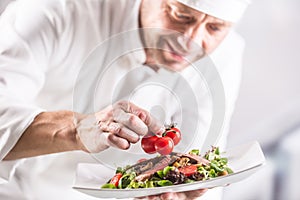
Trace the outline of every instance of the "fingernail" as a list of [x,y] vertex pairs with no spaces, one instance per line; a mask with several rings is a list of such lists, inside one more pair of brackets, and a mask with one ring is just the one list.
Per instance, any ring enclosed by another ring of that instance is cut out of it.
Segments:
[[156,134],[161,135],[165,132],[165,128],[163,127],[162,126]]

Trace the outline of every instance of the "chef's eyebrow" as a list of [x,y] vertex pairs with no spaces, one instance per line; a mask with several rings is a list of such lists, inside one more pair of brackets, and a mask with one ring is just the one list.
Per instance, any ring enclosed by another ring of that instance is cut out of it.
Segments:
[[210,16],[214,19],[213,20],[209,22],[209,23],[217,25],[223,27],[229,27],[233,25],[231,24],[233,23],[229,22],[213,17],[214,16]]
[[194,14],[193,12],[197,11],[196,10],[181,3],[177,1],[173,0],[169,0],[167,4],[169,5],[167,6],[174,6],[177,10],[178,8],[178,11],[189,14]]
[[[177,11],[181,11],[180,12],[192,15],[196,17],[197,15],[200,11],[196,10],[181,3],[175,0],[169,0],[167,3],[167,5],[172,7],[173,6],[179,10]],[[232,23],[215,17],[211,15],[205,14],[210,17],[211,17],[213,21],[209,23],[213,23],[220,26],[224,27],[228,27],[232,26]]]

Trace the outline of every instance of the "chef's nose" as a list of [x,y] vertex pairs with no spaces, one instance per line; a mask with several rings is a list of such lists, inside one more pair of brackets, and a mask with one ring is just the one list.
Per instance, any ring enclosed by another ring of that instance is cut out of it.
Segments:
[[205,38],[205,33],[206,29],[205,28],[205,24],[201,23],[200,24],[192,25],[194,26],[187,27],[184,33],[185,38],[186,38],[187,42],[186,44],[188,48],[191,48],[191,46],[196,44],[197,45],[205,50],[206,45]]

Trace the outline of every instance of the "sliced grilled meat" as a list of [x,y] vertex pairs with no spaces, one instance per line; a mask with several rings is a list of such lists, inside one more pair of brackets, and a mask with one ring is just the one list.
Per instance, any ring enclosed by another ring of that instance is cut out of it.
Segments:
[[208,165],[209,163],[209,161],[204,158],[203,158],[200,156],[189,154],[182,154],[178,153],[177,156],[181,158],[186,157],[187,159],[188,157],[190,161],[188,161],[192,164],[199,164]]

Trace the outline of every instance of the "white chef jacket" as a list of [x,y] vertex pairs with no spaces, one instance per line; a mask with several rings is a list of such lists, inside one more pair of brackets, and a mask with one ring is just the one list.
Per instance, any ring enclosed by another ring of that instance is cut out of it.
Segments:
[[[74,98],[74,92],[84,92],[76,88],[85,82],[80,75],[89,62],[84,62],[92,50],[111,37],[128,30],[138,29],[138,14],[140,1],[128,0],[88,0],[84,1],[66,0],[19,0],[9,5],[0,18],[0,159],[2,160],[13,147],[37,114],[43,111],[63,110],[71,110],[89,112],[88,102],[83,105]],[[84,152],[74,151],[11,161],[0,161],[0,199],[96,199],[71,189],[77,163],[95,163],[99,162],[90,155]],[[241,68],[241,59],[244,46],[243,41],[235,32],[231,32],[210,57],[213,61],[222,79],[225,91],[226,103],[226,121],[218,145],[225,145],[230,118],[237,97],[240,80]],[[123,87],[118,85],[125,74],[139,66],[143,73],[139,77],[135,77],[135,81],[154,80],[156,75],[165,73],[162,69],[156,73],[142,65],[145,59],[144,52],[138,51],[121,58],[113,63],[109,70],[103,72],[103,77],[100,81],[100,90],[94,97],[99,103],[94,107],[95,111],[107,105],[115,94],[116,88]],[[211,116],[209,93],[198,91],[202,82],[193,77],[193,72],[190,67],[181,74],[190,82],[193,91],[201,93],[199,107],[203,110],[199,119],[204,121],[199,127],[206,130]],[[157,95],[165,92],[160,88],[153,93],[154,98],[149,101],[149,96],[143,99],[148,92],[154,90],[147,88],[132,98],[133,102],[146,108],[151,108],[151,102],[157,101]],[[164,120],[169,121],[176,117],[176,111],[170,102],[177,103],[170,97],[162,107],[166,106],[170,111],[165,114]],[[202,199],[216,199],[214,190],[205,194]],[[115,50],[106,50],[106,55],[101,55],[99,59],[104,59],[115,53]],[[116,150],[105,150],[102,155],[108,154],[112,157],[109,151],[113,152]],[[200,136],[195,141],[201,141],[204,137]],[[101,61],[98,66],[103,68]],[[119,158],[117,154],[112,159]],[[119,43],[118,49],[123,47]],[[122,99],[122,95],[116,96]]]

